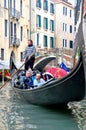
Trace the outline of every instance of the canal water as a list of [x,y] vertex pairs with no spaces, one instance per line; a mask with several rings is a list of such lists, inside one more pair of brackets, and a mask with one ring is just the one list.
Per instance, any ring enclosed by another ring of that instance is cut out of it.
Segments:
[[17,94],[14,91],[11,87],[10,83],[9,82],[6,86],[1,89],[0,94],[0,130],[86,130],[86,101],[85,99],[80,102],[69,103],[67,108],[63,107],[59,108],[58,107],[54,108],[38,106],[29,104],[23,100],[21,100]]

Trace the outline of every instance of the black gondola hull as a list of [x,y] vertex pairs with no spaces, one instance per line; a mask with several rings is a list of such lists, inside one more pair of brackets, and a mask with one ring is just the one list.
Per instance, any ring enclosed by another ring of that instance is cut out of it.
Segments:
[[68,75],[61,79],[54,79],[50,82],[40,87],[39,87],[32,89],[19,89],[14,87],[14,90],[22,97],[30,103],[38,105],[51,105],[66,104],[71,101],[79,101],[83,99],[85,95],[85,77],[83,64],[82,57],[80,57],[80,59],[78,63],[75,67]]

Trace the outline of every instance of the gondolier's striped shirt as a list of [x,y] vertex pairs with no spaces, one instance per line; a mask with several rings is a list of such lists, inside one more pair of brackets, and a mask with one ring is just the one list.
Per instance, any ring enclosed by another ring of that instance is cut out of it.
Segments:
[[27,46],[24,53],[24,59],[25,59],[30,56],[35,56],[36,50],[35,46],[33,45],[29,46]]

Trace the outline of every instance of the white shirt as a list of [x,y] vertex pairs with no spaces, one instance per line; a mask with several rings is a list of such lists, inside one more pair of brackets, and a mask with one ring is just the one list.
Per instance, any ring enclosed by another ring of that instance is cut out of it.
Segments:
[[38,87],[45,83],[45,80],[41,78],[40,80],[35,79],[34,82],[34,86],[38,86]]

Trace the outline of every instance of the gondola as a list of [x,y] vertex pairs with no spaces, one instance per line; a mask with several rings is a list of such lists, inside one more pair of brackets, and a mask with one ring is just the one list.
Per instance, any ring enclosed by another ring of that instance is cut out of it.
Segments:
[[[43,85],[41,87],[37,87],[32,89],[22,89],[15,87],[14,88],[14,84],[15,80],[13,78],[12,82],[12,86],[15,91],[22,97],[30,103],[38,105],[51,105],[66,104],[71,101],[79,101],[83,99],[85,95],[85,79],[83,63],[82,59],[82,55],[80,55],[80,58],[78,63],[77,64],[69,74],[63,78],[59,79],[57,79],[53,78],[48,81]],[[41,65],[39,62],[39,66],[41,67]],[[44,63],[44,58],[43,61]],[[42,64],[42,61],[41,62]]]
[[[75,66],[72,69],[65,77],[57,79],[54,77],[52,78],[44,84],[43,85],[39,87],[35,87],[31,89],[21,89],[15,86],[15,82],[16,76],[12,78],[12,79],[11,83],[13,88],[15,91],[15,92],[19,94],[21,98],[25,99],[29,103],[37,105],[56,105],[67,104],[69,102],[75,101],[79,101],[83,99],[85,95],[85,68],[84,63],[85,65],[84,58],[84,42],[82,30],[82,22],[80,22],[78,32],[76,36],[75,43],[78,42],[78,44],[77,44],[80,50],[80,54],[79,59]],[[43,71],[43,69],[50,61],[55,59],[55,57],[51,56],[47,56],[49,57],[43,58],[38,62],[34,65],[34,70],[37,70],[41,72]],[[15,67],[11,67],[14,68],[10,71],[15,72],[12,70],[15,70]]]

